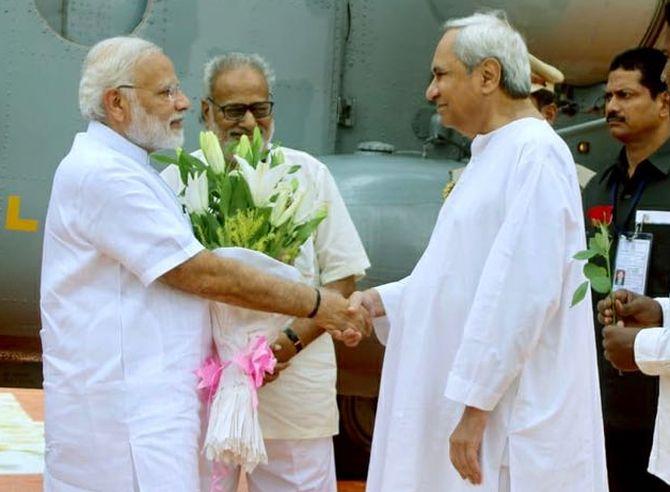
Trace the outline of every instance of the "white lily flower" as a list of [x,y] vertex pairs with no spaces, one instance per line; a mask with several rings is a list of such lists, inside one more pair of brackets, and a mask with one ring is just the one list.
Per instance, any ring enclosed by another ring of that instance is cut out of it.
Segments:
[[211,131],[200,132],[200,146],[202,151],[209,166],[215,174],[221,174],[225,172],[225,162],[223,153],[217,136]]
[[304,199],[305,193],[304,189],[300,189],[295,192],[293,196],[293,200],[290,206],[284,210],[282,214],[278,217],[278,224],[280,225],[284,223],[293,217],[295,222],[294,216],[297,208]]
[[292,195],[293,191],[288,183],[280,182],[276,188],[279,192],[277,199],[272,209],[270,217],[270,222],[273,226],[278,227],[284,223],[286,219],[281,220],[286,210],[288,202]]
[[180,171],[178,166],[174,164],[169,164],[160,174],[161,177],[165,182],[174,192],[178,197],[184,191],[185,186],[181,179]]
[[316,202],[316,191],[314,186],[308,186],[305,191],[299,204],[298,205],[293,219],[296,224],[301,224],[311,220],[321,213],[327,213],[327,204],[323,202]]
[[206,173],[202,172],[195,178],[189,174],[184,196],[184,203],[189,213],[200,214],[206,214],[208,211],[208,182]]
[[245,158],[235,155],[238,166],[238,174],[242,176],[248,184],[255,207],[265,207],[269,205],[269,201],[272,196],[277,193],[277,186],[290,170],[290,166],[285,164],[276,166],[271,168],[269,162],[259,162],[257,168],[252,167]]

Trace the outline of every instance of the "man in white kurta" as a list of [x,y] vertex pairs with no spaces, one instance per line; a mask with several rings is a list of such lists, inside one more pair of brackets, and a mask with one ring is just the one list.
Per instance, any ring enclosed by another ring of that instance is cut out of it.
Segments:
[[[504,21],[492,15],[479,14],[450,24],[436,50],[433,65],[434,77],[426,96],[436,103],[443,122],[473,137],[471,161],[443,206],[427,248],[411,274],[403,280],[358,294],[358,299],[376,315],[386,314],[388,325],[378,324],[378,335],[386,344],[386,349],[367,486],[371,492],[391,491],[454,492],[467,490],[529,492],[602,492],[607,490],[594,339],[589,301],[570,308],[572,293],[582,281],[582,263],[571,257],[585,246],[579,188],[573,159],[566,145],[528,102],[529,79],[528,56],[520,36]],[[454,52],[481,41],[486,46],[505,46],[513,55],[505,61],[494,51],[466,66]],[[501,72],[518,73],[518,81],[502,80]],[[473,465],[470,469],[459,454],[464,450]]]
[[347,300],[326,291],[319,297],[311,287],[278,279],[233,261],[225,261],[204,250],[194,236],[176,196],[149,164],[148,151],[178,146],[183,142],[182,118],[190,103],[180,89],[173,65],[157,46],[138,38],[120,37],[99,42],[87,55],[80,84],[81,115],[90,120],[87,131],[77,135],[71,149],[56,170],[45,227],[41,288],[42,337],[44,369],[46,453],[44,478],[45,490],[57,492],[198,491],[199,487],[198,459],[199,405],[195,372],[211,346],[208,302],[199,296],[293,316],[305,316],[314,311],[318,326],[354,328],[354,324],[323,319],[331,313],[349,313]]

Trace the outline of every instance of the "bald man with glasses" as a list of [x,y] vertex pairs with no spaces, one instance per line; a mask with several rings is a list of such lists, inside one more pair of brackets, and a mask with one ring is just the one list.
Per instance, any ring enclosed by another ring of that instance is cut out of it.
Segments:
[[[247,478],[250,492],[264,491],[283,492],[305,491],[336,492],[336,484],[332,436],[338,433],[338,410],[336,400],[336,359],[332,340],[312,323],[299,320],[282,332],[275,343],[275,354],[281,363],[290,360],[290,364],[275,381],[265,385],[259,392],[259,415],[268,455],[268,464],[258,466]],[[302,166],[296,176],[306,188],[313,191],[312,199],[317,203],[326,202],[329,208],[327,217],[302,249],[295,263],[305,282],[314,286],[326,286],[348,296],[355,290],[355,279],[360,278],[370,265],[360,239],[331,174],[323,163],[304,152],[282,147],[286,162]],[[243,135],[252,136],[255,126],[260,128],[265,144],[271,142],[274,129],[272,90],[274,76],[267,62],[258,55],[230,53],[209,60],[204,69],[204,97],[201,102],[201,117],[205,127],[217,135],[224,149],[228,148]],[[237,489],[239,470],[235,470],[223,479],[223,490],[233,492]],[[205,478],[201,483],[205,491],[208,484]]]

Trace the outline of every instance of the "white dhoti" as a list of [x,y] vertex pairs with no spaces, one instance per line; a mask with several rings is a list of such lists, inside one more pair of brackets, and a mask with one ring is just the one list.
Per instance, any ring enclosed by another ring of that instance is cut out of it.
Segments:
[[[265,445],[268,456],[268,463],[258,465],[251,474],[246,475],[249,492],[293,492],[297,491],[306,492],[336,492],[336,481],[334,455],[332,438],[327,438],[292,440],[266,439]],[[220,482],[222,492],[236,492],[240,481],[240,467],[231,470]],[[202,478],[202,492],[210,492],[209,478]]]

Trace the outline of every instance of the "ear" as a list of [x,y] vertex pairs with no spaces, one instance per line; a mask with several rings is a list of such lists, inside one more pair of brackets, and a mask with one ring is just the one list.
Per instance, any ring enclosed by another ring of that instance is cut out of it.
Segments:
[[556,103],[552,103],[543,107],[541,111],[542,115],[544,116],[548,123],[553,124],[556,120],[558,109]]
[[670,116],[670,93],[667,91],[662,91],[658,96],[660,103],[660,109],[659,114],[662,118],[666,118]]
[[492,93],[500,87],[502,75],[502,68],[498,60],[491,58],[487,58],[480,63],[479,68],[480,73],[481,87],[483,94],[487,95]]
[[129,118],[129,109],[130,109],[128,101],[118,89],[113,88],[105,91],[102,98],[105,111],[106,118],[110,124],[124,124]]
[[210,115],[211,107],[209,103],[206,99],[201,99],[201,115],[202,123],[207,127],[208,127],[209,119]]

